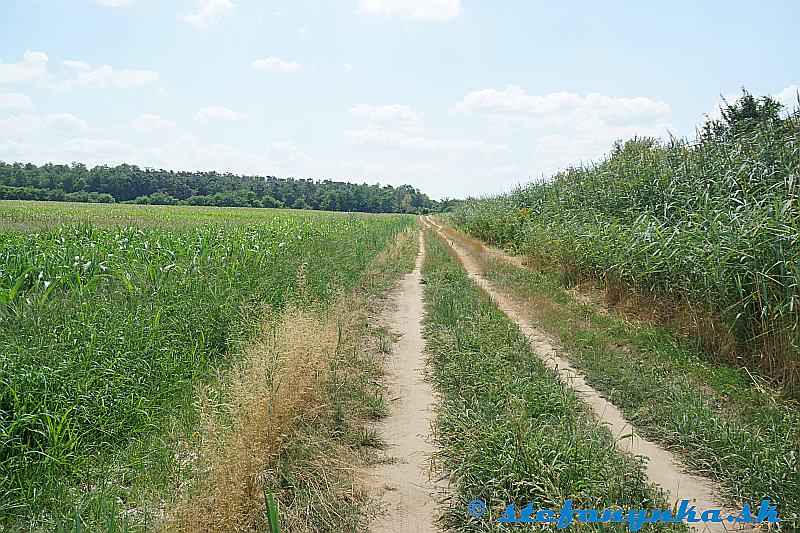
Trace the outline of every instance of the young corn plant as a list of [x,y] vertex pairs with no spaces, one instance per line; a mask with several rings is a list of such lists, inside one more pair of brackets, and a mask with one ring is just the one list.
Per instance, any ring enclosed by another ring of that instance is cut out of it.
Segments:
[[[108,527],[107,501],[120,501],[119,512],[138,507],[142,495],[169,489],[174,470],[183,468],[166,436],[189,434],[196,420],[195,393],[235,363],[248,339],[258,332],[266,313],[279,314],[289,305],[323,308],[357,284],[365,268],[399,233],[415,223],[413,217],[194,208],[151,209],[132,206],[32,206],[21,204],[3,205],[0,214],[0,529],[47,530],[73,523],[73,510],[88,530]],[[12,220],[14,229],[2,229],[6,220]],[[105,486],[111,492],[99,497]]]
[[265,510],[268,523],[269,533],[280,533],[280,528],[279,517],[276,503],[275,501],[270,487],[266,483],[262,489],[265,503]]

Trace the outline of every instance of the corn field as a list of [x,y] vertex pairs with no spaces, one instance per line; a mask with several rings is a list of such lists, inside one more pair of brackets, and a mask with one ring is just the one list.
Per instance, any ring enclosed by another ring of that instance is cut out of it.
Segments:
[[190,408],[197,387],[213,379],[241,354],[241,344],[257,330],[265,313],[279,313],[287,305],[322,308],[356,283],[364,267],[414,219],[401,216],[359,216],[343,214],[214,209],[65,206],[5,202],[0,209],[0,524],[10,526],[19,523],[35,524],[40,514],[68,515],[82,493],[99,492],[108,483],[126,487],[157,458],[151,437],[168,432]]

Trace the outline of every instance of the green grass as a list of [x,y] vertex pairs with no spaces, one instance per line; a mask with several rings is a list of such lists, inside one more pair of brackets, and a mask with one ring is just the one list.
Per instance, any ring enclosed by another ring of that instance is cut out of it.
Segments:
[[780,515],[787,525],[800,528],[800,405],[787,394],[748,372],[722,363],[710,363],[693,340],[670,328],[631,323],[618,315],[601,313],[595,306],[577,301],[563,287],[558,275],[515,267],[503,262],[491,261],[485,275],[498,289],[519,299],[532,323],[559,339],[569,361],[586,375],[588,383],[619,407],[642,434],[677,452],[692,469],[720,482],[733,500],[758,501],[765,497],[778,503]]
[[191,473],[191,448],[196,414],[192,404],[197,386],[214,381],[237,358],[243,343],[257,330],[267,309],[277,313],[287,304],[324,306],[359,283],[363,270],[414,218],[399,216],[363,216],[292,211],[32,204],[23,202],[0,202],[0,489],[0,526],[24,530],[73,521],[89,524],[104,517],[122,515],[142,524],[151,520],[144,504],[165,491],[173,490]]
[[[528,341],[515,325],[474,285],[443,244],[430,233],[428,238],[423,272],[427,310],[424,333],[433,368],[431,377],[441,399],[434,433],[442,448],[434,462],[449,481],[451,494],[443,515],[444,525],[459,531],[489,531],[502,530],[496,520],[509,502],[521,506],[531,503],[538,509],[560,509],[566,499],[574,499],[576,508],[662,509],[665,504],[662,492],[648,483],[639,460],[616,450],[614,437],[597,422],[588,406],[533,354]],[[466,511],[467,502],[482,498],[492,508],[482,518],[470,518]],[[658,530],[682,530],[683,526],[657,525]]]

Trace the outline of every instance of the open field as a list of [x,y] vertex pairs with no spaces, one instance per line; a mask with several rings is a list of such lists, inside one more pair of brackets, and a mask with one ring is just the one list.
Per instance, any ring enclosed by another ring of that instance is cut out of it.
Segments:
[[[2,525],[8,531],[263,531],[277,518],[282,531],[406,531],[494,531],[508,502],[557,509],[569,498],[576,507],[605,509],[670,508],[682,497],[697,498],[700,506],[731,512],[743,503],[773,498],[788,525],[797,521],[797,402],[764,379],[708,359],[675,327],[627,321],[616,310],[603,308],[595,294],[564,288],[560,274],[535,270],[448,227],[424,231],[424,256],[410,276],[419,249],[417,223],[410,217],[271,210],[3,202],[0,206],[2,400]],[[464,511],[473,498],[487,502],[487,514],[476,519]],[[649,530],[683,531],[684,524],[658,524]],[[570,362],[551,363],[548,350],[555,350]],[[427,375],[436,396],[423,392],[422,375]],[[586,384],[575,386],[572,372],[580,372]],[[424,410],[435,420],[430,432]],[[421,225],[436,226],[428,216]]]
[[[507,527],[497,521],[509,503],[558,510],[567,499],[586,509],[668,509],[684,498],[726,514],[768,498],[777,504],[786,531],[798,526],[800,479],[800,409],[796,396],[794,187],[780,181],[737,184],[747,199],[737,213],[718,199],[705,210],[727,220],[725,227],[698,224],[685,182],[687,204],[651,232],[654,213],[636,187],[678,187],[674,181],[618,183],[653,156],[661,165],[687,147],[634,141],[595,169],[571,170],[552,182],[496,198],[469,201],[442,219],[264,209],[0,201],[0,525],[10,531],[499,531]],[[622,210],[577,189],[634,188]],[[781,256],[772,264],[751,260],[764,245]],[[486,514],[475,517],[465,511],[475,498],[486,502]],[[646,525],[653,531],[684,531],[687,524]],[[663,238],[668,224],[675,224],[661,248],[642,238]],[[715,293],[711,285],[729,283],[728,275],[738,284]],[[522,253],[512,257],[478,239]],[[763,198],[767,195],[783,207],[777,212]],[[608,531],[608,525],[584,526],[587,530]],[[710,524],[707,531],[726,531],[723,524]],[[780,164],[794,165],[788,151]]]
[[[91,525],[112,516],[126,516],[131,523],[161,520],[160,493],[173,491],[193,475],[203,398],[236,427],[234,401],[213,384],[225,381],[259,338],[278,335],[283,316],[303,315],[307,329],[331,319],[334,353],[343,333],[336,317],[324,319],[329,310],[364,282],[364,273],[414,220],[409,217],[273,211],[36,204],[2,202],[0,210],[0,266],[0,417],[0,523],[12,530],[75,522]],[[392,257],[373,293],[389,290],[404,264],[402,255]]]
[[449,0],[254,1],[250,0],[0,0],[0,478],[0,533],[800,533],[800,56],[797,52],[800,0],[760,2],[560,2]]

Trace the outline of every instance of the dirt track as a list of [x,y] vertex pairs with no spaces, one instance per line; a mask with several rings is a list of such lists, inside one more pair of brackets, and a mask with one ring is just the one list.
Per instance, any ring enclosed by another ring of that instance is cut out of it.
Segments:
[[420,232],[420,250],[414,271],[404,277],[396,291],[396,307],[391,320],[391,331],[401,336],[394,348],[387,370],[390,392],[389,397],[393,399],[390,414],[382,425],[382,436],[389,445],[387,453],[395,462],[380,466],[375,473],[375,485],[381,493],[382,512],[371,525],[370,530],[376,533],[427,532],[440,531],[435,527],[437,490],[429,475],[429,456],[436,449],[430,441],[432,410],[435,400],[430,384],[424,380],[423,371],[425,364],[421,322],[424,311],[421,281],[421,268],[424,257],[424,238]]
[[[544,361],[548,367],[557,371],[562,381],[577,391],[580,395],[593,409],[598,419],[605,423],[616,438],[617,448],[646,458],[646,474],[651,482],[660,486],[669,493],[669,499],[674,502],[684,499],[692,500],[699,511],[710,509],[725,509],[722,499],[718,496],[719,492],[707,478],[689,473],[674,455],[658,445],[639,436],[635,428],[628,423],[619,409],[605,399],[594,389],[587,384],[583,376],[566,361],[558,356],[553,346],[553,341],[544,333],[535,329],[527,322],[521,309],[509,298],[493,287],[482,275],[478,264],[472,259],[469,247],[450,234],[444,235],[442,227],[428,217],[422,217],[423,224],[435,230],[453,249],[472,280],[490,296],[499,308],[513,320],[530,340],[534,353]],[[702,531],[715,532],[734,531],[733,526],[724,524],[700,524],[695,529]],[[504,254],[496,250],[489,250],[484,247],[486,253],[497,256]],[[519,259],[506,256],[506,260],[519,266]]]

